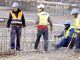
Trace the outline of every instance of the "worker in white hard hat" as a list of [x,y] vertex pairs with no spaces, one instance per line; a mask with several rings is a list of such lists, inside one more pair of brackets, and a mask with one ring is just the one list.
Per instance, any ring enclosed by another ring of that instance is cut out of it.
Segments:
[[73,9],[72,9],[71,13],[72,15],[75,14],[79,13],[79,9],[77,8]]
[[19,4],[16,2],[14,2],[12,6],[12,8],[19,8]]
[[[9,14],[9,19],[7,23],[7,27],[9,28],[11,24],[11,28],[12,28],[10,37],[11,36],[11,49],[15,49],[15,47],[16,47],[16,50],[20,50],[20,37],[21,37],[21,29],[22,27],[25,27],[25,19],[24,19],[24,15],[23,12],[19,9],[19,4],[17,2],[15,2],[12,4],[12,8],[13,8],[12,11],[10,12],[10,14]],[[15,44],[15,35],[16,35],[16,44]],[[16,45],[16,46],[15,46]]]
[[35,50],[39,51],[38,46],[38,45],[40,41],[41,36],[43,35],[44,41],[44,51],[47,52],[48,48],[48,22],[50,25],[50,29],[52,32],[52,20],[51,22],[49,14],[44,11],[44,7],[45,8],[43,4],[41,4],[37,6],[38,12],[38,17],[36,21],[37,29],[37,36],[35,44],[35,48],[34,46]]
[[42,4],[41,4],[37,6],[38,9],[41,8],[45,9],[43,8],[46,7]]
[[72,16],[73,15],[75,22],[74,20],[74,24],[76,31],[75,29],[76,35],[75,43],[76,47],[76,50],[80,50],[80,20],[79,9],[73,9],[71,12]]

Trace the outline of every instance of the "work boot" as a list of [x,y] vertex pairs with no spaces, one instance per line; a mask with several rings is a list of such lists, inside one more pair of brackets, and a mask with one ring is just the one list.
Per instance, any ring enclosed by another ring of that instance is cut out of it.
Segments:
[[79,53],[80,53],[80,49],[74,49],[74,52]]
[[36,52],[38,52],[40,50],[36,48],[36,49],[33,50]]
[[10,52],[11,55],[14,55],[15,53],[15,49],[11,49]]
[[18,48],[15,49],[18,51],[22,51],[22,49]]

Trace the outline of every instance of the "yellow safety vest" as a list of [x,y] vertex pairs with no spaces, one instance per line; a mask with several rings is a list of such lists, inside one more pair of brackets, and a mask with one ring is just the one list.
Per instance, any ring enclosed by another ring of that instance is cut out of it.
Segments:
[[[75,20],[74,24],[75,28],[80,27],[80,17],[79,14],[77,18],[75,18]],[[76,32],[80,33],[80,30],[76,29]]]
[[[71,26],[65,33],[64,37],[67,38],[69,35],[71,27],[72,28],[74,28],[74,26]],[[73,38],[73,35],[72,36]]]
[[15,14],[11,12],[12,18],[12,19],[11,23],[14,24],[22,24],[21,17],[22,19],[22,14],[23,12],[22,11],[18,13],[18,17],[17,18]]
[[38,13],[39,19],[39,25],[48,25],[48,20],[49,14],[43,11],[43,12]]

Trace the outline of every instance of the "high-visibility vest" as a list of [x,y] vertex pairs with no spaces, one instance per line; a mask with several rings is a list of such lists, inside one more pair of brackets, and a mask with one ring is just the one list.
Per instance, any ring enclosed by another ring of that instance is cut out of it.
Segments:
[[11,11],[12,19],[11,24],[22,24],[21,17],[22,19],[22,11],[18,13],[18,16],[17,16],[12,12]]
[[[72,28],[76,29],[73,27],[75,26],[72,26],[65,32],[64,36],[66,39],[69,35],[71,27]],[[73,35],[72,36],[73,38]]]
[[49,14],[43,11],[43,12],[38,13],[39,19],[39,25],[48,25],[48,20]]
[[77,27],[80,27],[80,17],[79,14],[77,18],[75,18],[75,20],[74,25],[76,29],[76,31],[74,31],[80,33],[80,29],[77,29]]

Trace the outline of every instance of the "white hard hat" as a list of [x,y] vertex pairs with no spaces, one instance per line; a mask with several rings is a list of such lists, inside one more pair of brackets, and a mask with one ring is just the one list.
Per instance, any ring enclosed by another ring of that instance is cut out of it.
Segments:
[[73,8],[70,14],[72,14],[79,13],[79,9],[75,8],[74,10]]
[[19,4],[16,2],[15,1],[12,5],[12,7],[19,7]]
[[36,7],[38,8],[44,8],[44,4],[41,4]]

